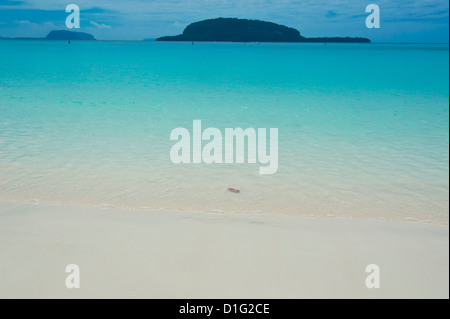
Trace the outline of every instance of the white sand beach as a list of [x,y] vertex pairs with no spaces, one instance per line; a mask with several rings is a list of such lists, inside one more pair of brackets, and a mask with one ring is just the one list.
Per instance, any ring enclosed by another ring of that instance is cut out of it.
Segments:
[[[105,209],[93,207],[58,206],[0,202],[0,298],[449,298],[449,226],[401,222],[366,221],[345,219],[316,219],[264,214],[235,214]],[[364,269],[370,264],[379,265],[381,272],[381,289],[367,289],[365,283],[367,274]],[[80,266],[81,289],[66,289],[66,267],[69,263]]]

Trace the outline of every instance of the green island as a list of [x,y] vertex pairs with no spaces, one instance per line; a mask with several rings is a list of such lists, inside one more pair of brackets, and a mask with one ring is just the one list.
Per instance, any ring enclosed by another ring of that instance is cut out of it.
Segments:
[[244,19],[230,18],[216,18],[193,23],[187,26],[181,35],[160,37],[155,41],[175,41],[204,42],[281,42],[304,43],[370,43],[371,39],[356,37],[330,37],[308,38],[302,36],[298,30],[271,22]]

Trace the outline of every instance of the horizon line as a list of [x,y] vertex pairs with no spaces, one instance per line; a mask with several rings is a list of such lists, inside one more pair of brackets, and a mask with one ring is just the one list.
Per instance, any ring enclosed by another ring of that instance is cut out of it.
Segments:
[[[149,42],[172,43],[192,43],[190,42],[199,43],[269,43],[292,44],[318,44],[322,43],[333,44],[401,44],[410,44],[449,45],[449,42],[404,42],[400,41],[390,42],[375,42],[371,41],[370,43],[356,43],[336,42],[338,43],[330,42],[246,42],[224,41],[155,41],[159,38],[147,38],[140,40],[131,40],[117,39],[103,40],[99,39],[91,40],[69,40],[72,42]],[[28,40],[39,41],[39,40],[46,41],[61,42],[65,42],[68,40],[49,40],[44,37],[43,38],[37,37],[0,37],[0,40]]]

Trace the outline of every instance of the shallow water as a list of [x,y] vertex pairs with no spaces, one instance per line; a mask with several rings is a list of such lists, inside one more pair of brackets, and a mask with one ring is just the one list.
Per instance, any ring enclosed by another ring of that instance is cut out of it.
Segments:
[[[271,44],[158,43],[76,42],[17,41],[0,41],[0,200],[110,206],[124,208],[147,208],[234,212],[269,212],[304,216],[366,218],[397,220],[412,219],[448,223],[449,175],[449,55],[448,46]],[[170,150],[175,142],[169,140],[171,130],[183,126],[192,132],[193,120],[202,120],[203,127],[230,128],[279,128],[279,169],[275,175],[259,175],[259,164],[196,164],[174,165],[170,159]],[[239,195],[227,191],[228,186],[240,189]]]

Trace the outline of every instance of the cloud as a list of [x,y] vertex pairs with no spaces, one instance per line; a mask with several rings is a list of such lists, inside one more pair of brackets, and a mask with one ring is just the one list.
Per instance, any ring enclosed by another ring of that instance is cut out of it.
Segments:
[[48,21],[40,24],[36,23],[26,20],[20,20],[18,21],[14,21],[14,24],[29,26],[34,28],[38,28],[42,27],[47,28],[54,28],[56,27],[53,22]]
[[21,1],[7,0],[0,0],[0,6],[18,6],[20,5],[25,3]]
[[40,26],[38,24],[31,22],[27,20],[21,20],[19,21],[14,21],[15,24],[24,25],[26,25],[34,27]]
[[63,29],[63,25],[56,25],[51,21],[37,22],[24,19],[22,20],[15,20],[9,23],[6,23],[0,26],[0,30],[3,37],[36,37],[38,38],[46,36],[49,32],[55,29]]
[[329,10],[325,16],[327,18],[333,18],[339,15],[335,12],[330,10],[330,12]]
[[90,24],[99,29],[110,29],[111,27],[110,25],[102,24],[96,23],[98,22],[91,21]]
[[176,28],[184,28],[188,25],[187,24],[179,23],[181,22],[177,21],[173,23],[172,26]]

